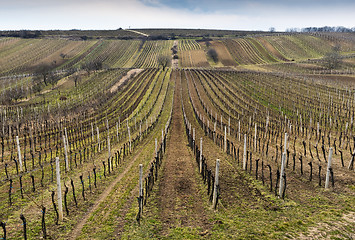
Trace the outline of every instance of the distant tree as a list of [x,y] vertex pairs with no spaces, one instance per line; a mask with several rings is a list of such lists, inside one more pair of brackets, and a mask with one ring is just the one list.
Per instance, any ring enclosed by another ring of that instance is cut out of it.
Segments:
[[177,46],[175,46],[171,48],[173,55],[176,54],[177,54],[178,51]]
[[169,65],[171,62],[171,60],[169,56],[163,55],[159,55],[157,59],[158,65],[163,67],[163,72],[168,65],[169,67]]
[[52,71],[52,67],[51,65],[42,63],[43,64],[38,65],[35,71],[35,73],[39,79],[37,79],[37,81],[41,79],[46,87],[48,84],[48,77],[51,71]]
[[103,65],[101,61],[97,60],[93,61],[84,63],[81,67],[81,69],[85,70],[88,74],[89,76],[90,74],[90,72],[93,71],[101,70],[103,67]]
[[215,49],[212,48],[208,50],[207,54],[215,63],[218,62],[218,54]]
[[342,61],[340,53],[340,46],[338,45],[336,46],[334,46],[331,52],[329,52],[324,56],[323,61],[325,67],[330,70],[339,68],[342,63]]
[[269,30],[269,32],[275,32],[275,28],[274,27],[270,27]]
[[76,88],[77,86],[77,85],[81,79],[79,74],[74,74],[73,78],[75,85]]

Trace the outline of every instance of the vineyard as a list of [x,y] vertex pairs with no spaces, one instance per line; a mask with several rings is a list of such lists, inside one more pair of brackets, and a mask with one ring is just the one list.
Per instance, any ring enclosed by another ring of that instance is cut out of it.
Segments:
[[[85,40],[71,39],[73,34],[79,36],[75,31],[45,33],[52,38],[26,39],[12,37],[0,39],[0,139],[0,238],[5,239],[353,239],[355,235],[355,122],[355,84],[354,67],[355,36],[351,34],[272,34],[268,35],[239,33],[244,37],[236,37],[237,31],[210,31],[211,39],[195,37],[209,30],[184,31],[171,30],[177,34],[190,34],[189,39],[167,40],[135,39],[110,39],[98,38]],[[327,69],[322,60],[336,45],[340,51],[341,65],[335,69]],[[176,66],[162,66],[160,56],[179,62]],[[169,30],[150,30],[140,32],[151,35],[169,34]],[[50,73],[37,72],[38,65],[51,64]],[[219,61],[213,61],[209,53],[213,48],[216,52]],[[113,32],[85,32],[95,37]],[[88,68],[91,63],[100,63],[100,67]],[[46,80],[57,79],[53,84],[46,84]],[[55,38],[60,33],[68,37]],[[36,90],[37,84],[42,84],[42,89]]]

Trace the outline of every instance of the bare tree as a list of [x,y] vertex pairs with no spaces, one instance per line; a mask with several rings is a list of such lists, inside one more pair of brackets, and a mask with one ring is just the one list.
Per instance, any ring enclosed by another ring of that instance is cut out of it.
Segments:
[[331,52],[329,52],[325,55],[323,59],[324,65],[326,68],[330,70],[339,68],[341,66],[342,62],[341,56],[340,53],[340,46],[336,45],[338,46],[334,46]]
[[35,71],[35,74],[38,76],[40,76],[40,78],[47,87],[48,83],[48,77],[50,74],[52,70],[52,66],[51,65],[42,63],[43,64],[38,65]]
[[81,68],[87,72],[88,74],[89,76],[90,74],[90,72],[93,71],[101,70],[103,67],[103,65],[101,61],[97,60],[94,61],[88,62],[87,62],[82,65]]
[[157,59],[158,65],[163,67],[163,72],[168,65],[169,67],[169,65],[171,62],[171,60],[169,56],[164,55],[160,55]]

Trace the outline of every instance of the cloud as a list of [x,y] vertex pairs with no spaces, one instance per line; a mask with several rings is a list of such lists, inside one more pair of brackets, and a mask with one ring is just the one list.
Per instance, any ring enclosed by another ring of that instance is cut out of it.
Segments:
[[355,23],[353,11],[355,3],[349,0],[343,0],[336,4],[328,0],[323,1],[317,0],[310,1],[306,0],[275,0],[266,2],[259,0],[207,0],[203,1],[197,0],[76,0],[63,0],[59,1],[47,0],[14,0],[10,1],[0,0],[1,7],[0,12],[0,29],[116,29],[120,27],[126,28],[130,27],[135,28],[199,28],[245,30],[267,30],[272,26],[279,30],[283,30],[292,27],[325,26],[323,25],[353,27],[348,25]]

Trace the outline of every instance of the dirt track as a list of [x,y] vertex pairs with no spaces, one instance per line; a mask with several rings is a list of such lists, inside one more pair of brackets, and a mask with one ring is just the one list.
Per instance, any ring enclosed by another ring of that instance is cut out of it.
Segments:
[[164,164],[162,169],[162,173],[158,193],[158,206],[160,214],[160,218],[163,224],[162,234],[165,235],[169,234],[169,229],[176,227],[187,227],[191,226],[199,228],[204,231],[210,227],[204,208],[205,203],[202,199],[201,194],[198,188],[197,178],[198,176],[196,172],[197,167],[194,161],[192,153],[188,149],[184,128],[181,105],[180,98],[180,83],[178,79],[176,83],[176,87],[173,112],[172,125],[170,136],[171,136],[167,144],[167,150]]

